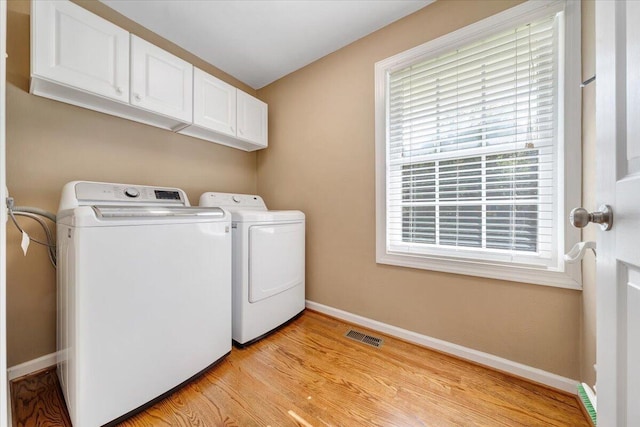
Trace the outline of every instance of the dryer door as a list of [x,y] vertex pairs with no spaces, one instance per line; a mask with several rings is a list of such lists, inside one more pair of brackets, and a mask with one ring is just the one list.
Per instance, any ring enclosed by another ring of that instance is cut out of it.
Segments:
[[249,227],[249,302],[254,303],[299,285],[304,285],[305,263],[305,222],[300,222],[292,223],[256,225]]

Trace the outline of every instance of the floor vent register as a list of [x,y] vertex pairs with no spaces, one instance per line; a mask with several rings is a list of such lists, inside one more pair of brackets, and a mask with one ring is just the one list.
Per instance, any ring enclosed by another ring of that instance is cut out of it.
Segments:
[[377,348],[381,347],[383,343],[383,339],[350,329],[349,329],[345,335],[346,337],[351,339]]

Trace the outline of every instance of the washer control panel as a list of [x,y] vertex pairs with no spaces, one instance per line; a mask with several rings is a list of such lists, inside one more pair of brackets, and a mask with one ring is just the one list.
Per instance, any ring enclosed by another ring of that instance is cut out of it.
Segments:
[[75,197],[78,205],[90,205],[103,203],[122,204],[132,203],[147,204],[179,205],[186,206],[190,206],[185,193],[182,190],[174,188],[163,188],[147,186],[90,182],[77,182],[75,185]]

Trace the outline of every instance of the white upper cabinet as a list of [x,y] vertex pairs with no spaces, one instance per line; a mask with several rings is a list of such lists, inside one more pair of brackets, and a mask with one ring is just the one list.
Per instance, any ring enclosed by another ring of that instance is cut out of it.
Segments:
[[32,6],[32,73],[38,77],[51,80],[87,91],[105,97],[125,102],[129,101],[129,33],[113,24],[68,1],[33,1]]
[[192,122],[193,100],[193,66],[187,62],[136,36],[131,34],[131,103],[136,106],[188,122]]
[[267,148],[267,104],[196,68],[189,63],[101,18],[69,0],[31,0],[31,93],[40,96],[192,136],[247,151]]
[[199,69],[194,67],[194,99],[193,124],[179,131],[181,133],[247,151],[262,149],[267,147],[267,104]]
[[251,96],[240,90],[237,90],[237,138],[247,141],[263,148],[267,146],[267,134],[268,130],[267,126],[268,110],[267,104]]
[[[135,59],[142,57],[148,62],[134,82],[132,73],[130,33],[68,0],[55,1],[32,0],[31,43],[31,78],[30,93],[169,130],[181,129],[192,121],[192,74],[191,65],[174,57],[158,48],[148,55],[137,55]],[[130,98],[131,88],[130,81],[138,84],[142,81],[145,86],[135,92],[140,99]]]
[[236,136],[236,88],[210,75],[199,69],[194,67],[194,90],[193,99],[194,103],[193,122],[196,125],[231,136]]

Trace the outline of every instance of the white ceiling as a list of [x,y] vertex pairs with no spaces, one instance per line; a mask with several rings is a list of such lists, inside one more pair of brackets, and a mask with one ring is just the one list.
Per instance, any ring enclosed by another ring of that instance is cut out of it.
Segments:
[[258,89],[407,15],[433,2],[434,0],[161,0],[101,0],[104,4],[254,88]]

